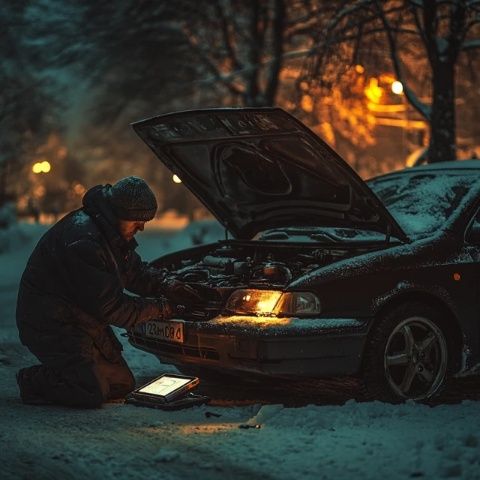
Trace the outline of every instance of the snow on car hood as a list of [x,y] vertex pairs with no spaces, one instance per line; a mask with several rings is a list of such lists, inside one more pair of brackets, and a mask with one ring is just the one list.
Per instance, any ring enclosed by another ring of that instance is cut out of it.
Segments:
[[171,171],[180,177],[183,182],[236,238],[251,239],[258,233],[271,228],[307,225],[369,229],[392,235],[404,240],[406,236],[395,220],[363,181],[330,147],[294,117],[279,108],[261,108],[257,109],[217,109],[190,111],[167,114],[134,123],[133,128],[137,133]]

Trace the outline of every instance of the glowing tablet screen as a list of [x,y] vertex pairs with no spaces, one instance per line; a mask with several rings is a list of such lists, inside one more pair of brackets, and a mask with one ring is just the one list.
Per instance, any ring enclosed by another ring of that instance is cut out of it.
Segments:
[[191,382],[191,379],[187,379],[171,377],[164,376],[149,384],[139,390],[140,393],[145,393],[163,396],[166,396],[174,391]]

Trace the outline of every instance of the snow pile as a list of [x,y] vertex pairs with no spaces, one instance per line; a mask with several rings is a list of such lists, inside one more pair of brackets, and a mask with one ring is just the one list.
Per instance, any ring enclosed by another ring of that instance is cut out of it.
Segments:
[[15,207],[13,203],[8,203],[0,207],[0,229],[5,229],[16,223],[16,216]]
[[34,246],[42,234],[47,230],[48,226],[37,224],[15,223],[5,230],[0,230],[0,262],[2,271],[0,275],[0,286],[3,284],[12,284],[19,281],[28,258]]
[[[343,406],[309,406],[298,409],[284,408],[278,405],[263,406],[247,423],[251,425],[260,424],[261,430],[255,432],[255,444],[273,468],[274,478],[289,478],[282,472],[289,471],[293,474],[297,468],[300,478],[314,478],[314,472],[321,473],[322,478],[452,478],[479,478],[480,466],[480,403],[467,401],[458,405],[438,406],[433,408],[411,402],[401,405],[390,405],[379,402],[361,403],[350,401]],[[245,452],[237,450],[237,457]]]
[[8,203],[1,207],[0,208],[0,253],[9,250],[11,245],[15,245],[18,240],[22,238],[20,229],[17,224],[16,217],[15,207],[13,203]]

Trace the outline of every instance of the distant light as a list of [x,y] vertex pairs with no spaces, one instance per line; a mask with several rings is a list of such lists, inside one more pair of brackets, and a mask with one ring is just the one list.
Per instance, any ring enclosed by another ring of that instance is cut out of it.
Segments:
[[308,91],[309,89],[309,85],[306,81],[302,81],[300,84],[300,89],[303,91]]
[[365,70],[363,66],[359,64],[358,63],[355,67],[356,72],[359,74],[363,74]]
[[182,181],[175,173],[172,178],[173,182],[178,184],[182,183]]
[[301,107],[305,112],[309,113],[313,112],[314,108],[314,102],[313,98],[309,95],[303,95],[301,101]]
[[63,146],[58,149],[57,156],[58,158],[63,159],[67,156],[68,152],[68,150],[67,148]]
[[43,162],[38,162],[33,165],[32,168],[33,173],[39,174],[42,173],[49,173],[51,170],[51,164],[47,161],[41,161]]
[[84,194],[86,190],[84,186],[82,184],[78,183],[74,185],[73,189],[75,193],[75,194],[79,195],[83,195]]
[[394,94],[401,95],[403,92],[403,84],[399,81],[394,81],[391,86],[391,89]]
[[46,193],[46,189],[43,185],[39,185],[33,190],[33,194],[35,198],[42,198]]
[[378,81],[378,79],[374,77],[370,78],[368,85],[364,90],[365,94],[370,101],[377,104],[381,101],[383,94],[383,88],[379,86]]

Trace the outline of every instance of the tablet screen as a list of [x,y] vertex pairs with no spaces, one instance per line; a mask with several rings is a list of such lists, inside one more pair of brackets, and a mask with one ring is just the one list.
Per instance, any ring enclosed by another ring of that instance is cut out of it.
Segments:
[[167,395],[187,384],[192,381],[190,379],[178,378],[174,377],[164,376],[151,383],[140,389],[138,393],[145,393],[163,396]]

